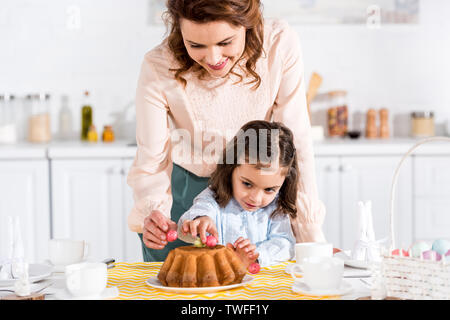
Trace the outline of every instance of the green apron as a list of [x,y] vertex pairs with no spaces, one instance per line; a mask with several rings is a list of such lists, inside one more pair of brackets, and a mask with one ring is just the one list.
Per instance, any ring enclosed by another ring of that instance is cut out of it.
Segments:
[[[199,177],[174,163],[173,166],[171,181],[171,188],[173,200],[171,211],[171,220],[177,223],[180,217],[192,206],[194,198],[202,191],[207,188],[209,178]],[[153,249],[146,247],[142,240],[142,234],[138,233],[141,240],[143,253],[143,258],[145,262],[164,261],[170,250],[180,246],[187,245],[188,244],[178,239],[173,242],[169,242],[162,250]]]

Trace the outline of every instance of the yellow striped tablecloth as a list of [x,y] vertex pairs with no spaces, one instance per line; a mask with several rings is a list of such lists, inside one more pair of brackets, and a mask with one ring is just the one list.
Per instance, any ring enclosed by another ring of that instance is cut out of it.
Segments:
[[258,274],[252,275],[255,279],[245,286],[223,291],[213,293],[197,294],[184,294],[168,292],[154,288],[146,284],[146,280],[157,275],[163,262],[124,263],[120,262],[113,268],[108,270],[108,287],[114,286],[118,287],[120,293],[116,300],[311,300],[334,299],[340,299],[340,296],[320,296],[322,297],[302,295],[292,291],[293,280],[291,276],[284,271],[289,262],[282,263],[277,265],[262,268]]

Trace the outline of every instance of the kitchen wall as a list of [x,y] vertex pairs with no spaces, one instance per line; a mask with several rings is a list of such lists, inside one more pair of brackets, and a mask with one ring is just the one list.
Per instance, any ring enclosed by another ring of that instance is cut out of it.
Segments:
[[[162,40],[165,32],[164,26],[154,26],[149,23],[153,13],[147,0],[0,0],[0,92],[10,92],[20,96],[30,92],[45,91],[52,94],[52,130],[56,135],[58,126],[57,120],[62,94],[68,94],[75,128],[80,128],[80,108],[83,90],[91,91],[94,110],[94,121],[98,129],[107,124],[113,124],[119,137],[134,138],[134,97],[137,78],[143,55]],[[370,108],[386,107],[390,110],[395,136],[408,135],[408,114],[413,110],[435,110],[438,133],[443,133],[445,123],[450,117],[450,18],[450,0],[421,0],[420,24],[414,25],[383,25],[378,29],[370,29],[363,25],[309,25],[295,26],[301,40],[307,80],[313,71],[320,73],[324,79],[320,92],[337,89],[347,90],[349,111],[353,114],[364,113]],[[312,106],[314,121],[323,124],[326,105],[318,99]],[[80,14],[77,20],[77,7]]]

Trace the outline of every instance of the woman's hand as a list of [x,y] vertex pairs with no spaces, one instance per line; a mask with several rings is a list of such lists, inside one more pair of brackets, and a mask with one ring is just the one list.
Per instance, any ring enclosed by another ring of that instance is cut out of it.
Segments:
[[191,233],[192,237],[196,238],[199,234],[202,243],[206,244],[207,232],[212,235],[218,240],[218,233],[213,219],[207,216],[203,216],[197,218],[193,220],[187,220],[183,222],[181,230],[184,234]]
[[256,252],[256,247],[255,245],[251,243],[249,239],[244,239],[243,237],[239,237],[235,242],[234,244],[229,243],[228,242],[227,247],[234,249],[236,253],[244,264],[246,268],[248,268],[250,264],[256,262],[257,258],[258,258],[260,253]]
[[144,219],[143,236],[143,241],[145,245],[149,248],[156,249],[163,249],[167,243],[166,235],[169,230],[177,230],[177,224],[165,216],[158,210],[154,210]]

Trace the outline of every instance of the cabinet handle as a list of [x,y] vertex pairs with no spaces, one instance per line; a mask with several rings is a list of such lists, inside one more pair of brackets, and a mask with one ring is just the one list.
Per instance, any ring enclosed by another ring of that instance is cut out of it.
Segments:
[[326,167],[326,171],[331,172],[335,172],[339,170],[339,166],[335,164],[331,164],[333,165],[329,165]]
[[122,175],[123,173],[123,169],[119,167],[113,167],[108,170],[108,174],[117,175]]
[[342,165],[340,169],[342,172],[348,172],[352,170],[354,168],[350,165]]

